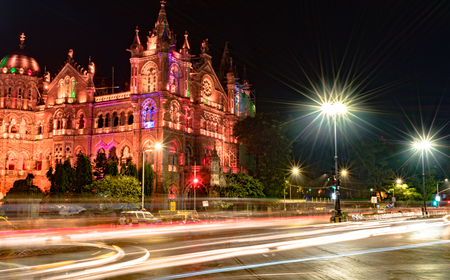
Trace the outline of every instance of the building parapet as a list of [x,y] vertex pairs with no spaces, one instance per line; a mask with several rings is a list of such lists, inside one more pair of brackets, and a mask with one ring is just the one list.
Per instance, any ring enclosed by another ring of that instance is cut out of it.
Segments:
[[129,98],[130,96],[130,92],[121,92],[123,93],[118,93],[106,95],[96,96],[95,98],[95,102],[102,102],[115,100]]

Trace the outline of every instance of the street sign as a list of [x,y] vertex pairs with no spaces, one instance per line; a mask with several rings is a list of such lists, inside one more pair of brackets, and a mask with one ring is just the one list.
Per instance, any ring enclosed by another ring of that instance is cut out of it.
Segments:
[[170,210],[172,211],[176,211],[176,202],[172,201],[171,203],[170,201]]
[[376,204],[377,202],[377,197],[376,196],[372,196],[371,199],[371,203],[372,203]]
[[209,205],[208,201],[202,201],[203,205],[203,207],[208,207]]

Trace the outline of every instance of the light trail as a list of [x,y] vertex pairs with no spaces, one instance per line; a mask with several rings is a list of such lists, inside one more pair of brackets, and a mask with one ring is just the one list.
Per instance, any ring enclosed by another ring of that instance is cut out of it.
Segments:
[[282,261],[270,262],[248,265],[209,270],[189,273],[185,273],[176,275],[172,275],[164,277],[152,278],[141,278],[138,280],[148,280],[159,279],[164,280],[177,279],[211,274],[228,272],[263,267],[278,265],[311,261],[315,261],[336,258],[352,256],[374,253],[386,252],[399,250],[414,249],[427,246],[432,246],[436,245],[449,244],[450,240],[444,240],[440,241],[419,244],[402,246],[382,248],[359,251],[348,253],[333,255],[327,255],[315,257],[292,260],[286,260]]
[[[118,276],[127,274],[140,273],[152,270],[189,265],[214,261],[228,258],[272,252],[282,251],[329,244],[357,240],[367,238],[374,236],[392,234],[411,232],[428,228],[442,226],[450,224],[438,218],[438,221],[425,224],[421,223],[419,227],[414,224],[405,226],[393,227],[388,226],[371,229],[365,229],[354,232],[347,232],[342,234],[298,240],[271,243],[233,248],[211,250],[207,251],[151,259],[132,267],[115,266],[115,264],[109,265],[109,269],[97,275],[93,275],[86,277],[73,276],[69,273],[65,279],[99,279]],[[232,245],[236,240],[229,240]],[[277,262],[270,265],[280,264]]]

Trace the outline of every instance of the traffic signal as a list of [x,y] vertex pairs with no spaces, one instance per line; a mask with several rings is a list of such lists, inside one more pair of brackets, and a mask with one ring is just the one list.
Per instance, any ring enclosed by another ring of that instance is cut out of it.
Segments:
[[432,202],[433,206],[438,206],[438,201],[435,200]]
[[192,186],[195,187],[197,187],[199,185],[200,181],[197,177],[193,177],[191,181],[192,182]]
[[333,186],[336,187],[337,185],[337,179],[335,178],[333,178]]

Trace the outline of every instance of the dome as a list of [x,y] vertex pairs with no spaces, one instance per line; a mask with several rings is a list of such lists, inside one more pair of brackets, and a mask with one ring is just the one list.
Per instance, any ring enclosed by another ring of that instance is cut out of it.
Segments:
[[[25,51],[22,49],[13,52],[4,57],[0,62],[0,67],[2,68],[7,67],[11,73],[19,73],[20,69],[23,69],[24,74],[28,73],[28,75],[36,75],[40,70],[39,65],[36,60],[32,57]],[[31,70],[30,74],[27,70]]]

